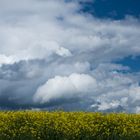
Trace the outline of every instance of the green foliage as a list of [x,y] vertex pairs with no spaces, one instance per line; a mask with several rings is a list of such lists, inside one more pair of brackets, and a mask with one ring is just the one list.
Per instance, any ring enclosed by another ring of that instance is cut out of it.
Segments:
[[0,140],[139,140],[140,138],[140,115],[132,114],[114,114],[116,113],[108,114],[97,113],[75,112],[40,112],[24,111],[18,112],[0,112]]

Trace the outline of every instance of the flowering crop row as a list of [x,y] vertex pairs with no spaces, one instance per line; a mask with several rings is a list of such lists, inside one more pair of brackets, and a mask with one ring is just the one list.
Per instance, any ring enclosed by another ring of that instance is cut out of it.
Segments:
[[108,114],[97,113],[77,112],[42,112],[22,111],[14,112],[10,111],[12,112],[0,112],[0,140],[140,140],[140,114],[114,114],[116,113]]

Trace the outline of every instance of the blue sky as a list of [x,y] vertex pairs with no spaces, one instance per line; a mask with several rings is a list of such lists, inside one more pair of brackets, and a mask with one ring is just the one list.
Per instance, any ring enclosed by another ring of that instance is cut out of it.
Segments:
[[139,72],[140,70],[140,56],[132,57],[133,56],[129,56],[121,60],[118,60],[117,62],[118,64],[122,64],[122,65],[130,67],[130,71],[133,72]]
[[[85,12],[93,14],[92,15],[97,17],[101,19],[108,19],[106,18],[117,20],[122,20],[126,18],[127,16],[131,16],[139,19],[140,17],[140,1],[138,0],[128,0],[124,2],[125,1],[119,0],[98,0],[94,1],[95,0],[88,2],[81,2],[83,9],[81,9]],[[131,68],[131,72],[136,72],[140,71],[140,57],[139,55],[133,58],[133,56],[127,56],[127,57],[117,61],[117,63],[119,63],[125,66],[127,66]]]
[[[138,0],[129,0],[125,1],[119,0],[95,0],[97,1],[84,2],[80,3],[83,5],[83,9],[81,9],[85,12],[90,13],[95,16],[101,19],[105,19],[107,18],[116,20],[120,20],[124,19],[128,16],[132,16],[138,18],[139,20],[140,16],[140,1]],[[119,63],[125,66],[127,66],[131,68],[131,72],[136,72],[140,71],[140,56],[138,55],[137,57],[133,58],[133,56],[126,56],[128,57],[121,59],[123,60],[118,60],[117,63]]]
[[140,13],[140,1],[138,0],[129,0],[125,1],[119,0],[97,0],[90,2],[82,3],[84,6],[84,11],[89,12],[96,16],[100,18],[110,18],[118,20],[121,19],[125,18],[126,15],[130,15],[132,16],[139,17]]
[[127,0],[127,3],[120,0],[40,0],[12,0],[0,0],[0,109],[53,109],[62,108],[66,110],[82,110],[86,111],[117,112],[124,112],[139,113],[140,111],[140,57],[140,15],[139,0]]

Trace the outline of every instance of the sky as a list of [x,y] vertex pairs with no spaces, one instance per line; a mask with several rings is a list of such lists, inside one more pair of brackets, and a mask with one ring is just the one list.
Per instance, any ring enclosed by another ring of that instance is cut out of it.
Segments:
[[140,113],[140,7],[139,9],[140,1],[138,0],[128,0],[122,3],[122,0],[11,0],[0,0],[0,109],[19,109],[48,110],[63,109],[67,111],[82,111],[117,112]]

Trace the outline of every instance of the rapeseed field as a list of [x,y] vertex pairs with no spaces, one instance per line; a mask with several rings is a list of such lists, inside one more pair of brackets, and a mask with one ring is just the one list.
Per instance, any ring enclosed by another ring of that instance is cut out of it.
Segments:
[[140,114],[123,114],[125,113],[119,114],[114,113],[108,114],[97,113],[81,112],[63,112],[59,111],[53,112],[49,112],[21,111],[13,111],[9,112],[7,111],[5,111],[0,112],[0,140],[140,140]]

